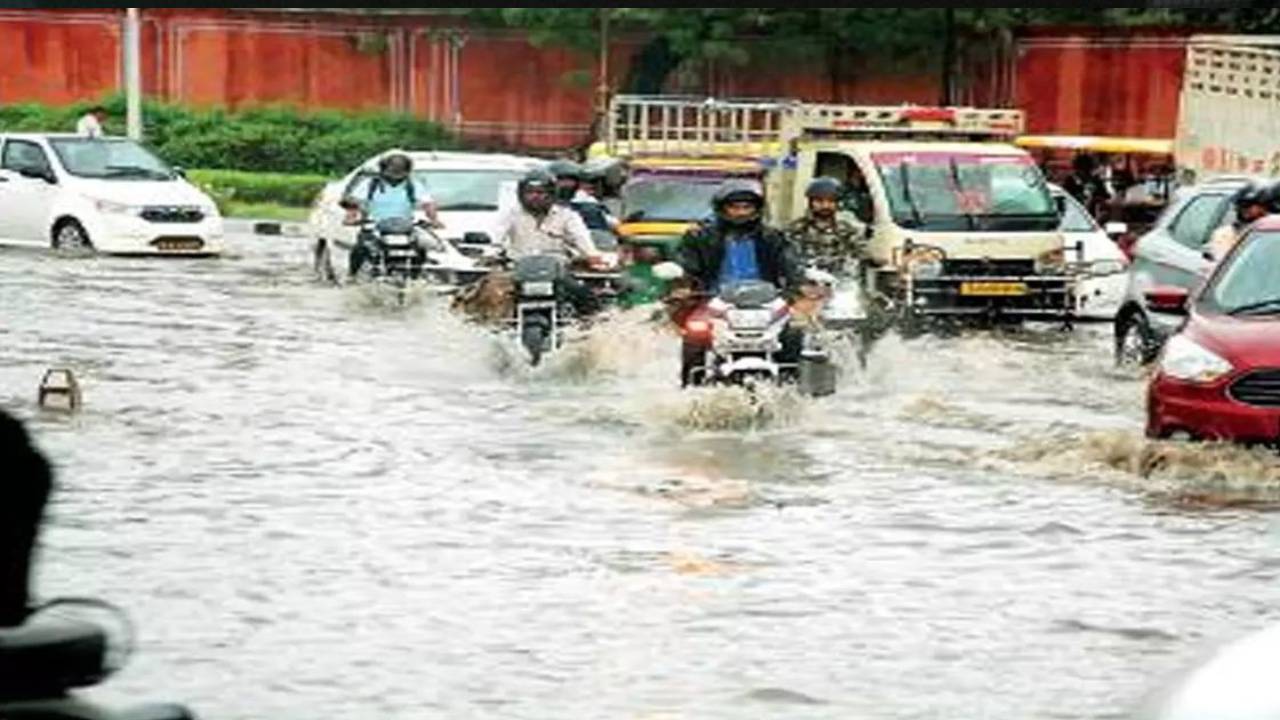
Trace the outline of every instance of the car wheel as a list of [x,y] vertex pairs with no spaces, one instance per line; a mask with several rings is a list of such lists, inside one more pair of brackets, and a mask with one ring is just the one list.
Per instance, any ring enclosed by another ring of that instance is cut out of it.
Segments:
[[1147,321],[1140,313],[1134,313],[1122,322],[1117,334],[1116,343],[1116,365],[1122,367],[1146,366],[1155,362],[1159,354],[1159,342]]
[[87,252],[93,250],[93,244],[88,234],[77,220],[67,219],[58,223],[53,230],[52,241],[52,247],[55,251],[66,252]]

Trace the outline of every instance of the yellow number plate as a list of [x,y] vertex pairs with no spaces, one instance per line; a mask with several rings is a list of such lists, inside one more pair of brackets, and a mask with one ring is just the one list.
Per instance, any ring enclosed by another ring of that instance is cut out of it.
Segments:
[[962,296],[979,297],[1021,297],[1029,294],[1029,287],[1024,283],[973,282],[962,284],[961,291]]

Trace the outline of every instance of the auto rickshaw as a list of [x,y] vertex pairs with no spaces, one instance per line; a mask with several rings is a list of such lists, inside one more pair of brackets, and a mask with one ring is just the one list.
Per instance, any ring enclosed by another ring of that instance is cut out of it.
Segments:
[[713,216],[712,197],[726,180],[738,178],[761,179],[766,169],[761,161],[737,158],[650,157],[633,160],[629,165],[629,178],[620,191],[622,222],[619,232],[622,259],[632,290],[622,299],[625,305],[642,305],[658,301],[667,293],[667,283],[653,276],[652,267],[675,258],[674,253],[686,232]]
[[1113,185],[1118,185],[1116,195],[1099,220],[1115,227],[1121,224],[1125,226],[1117,241],[1123,248],[1129,246],[1152,227],[1168,204],[1176,187],[1174,149],[1174,141],[1169,139],[1081,136],[1046,136],[1021,136],[1016,144],[1032,152],[1050,177],[1060,181],[1070,175],[1075,157],[1085,154],[1104,159],[1098,166],[1105,172],[1109,170]]

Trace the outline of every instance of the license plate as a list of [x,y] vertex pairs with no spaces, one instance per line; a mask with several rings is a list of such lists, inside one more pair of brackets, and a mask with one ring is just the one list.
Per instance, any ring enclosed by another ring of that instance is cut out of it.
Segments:
[[156,248],[163,251],[195,251],[203,248],[203,242],[194,238],[189,240],[160,240],[155,243]]
[[415,253],[411,250],[389,250],[389,256],[395,258],[410,258],[414,257]]
[[554,283],[550,282],[529,282],[522,284],[522,294],[527,297],[550,297],[554,296]]
[[1028,295],[1030,291],[1028,285],[1024,283],[977,282],[963,283],[960,291],[963,296],[976,297],[1020,297]]
[[760,329],[767,328],[772,321],[773,313],[767,310],[737,310],[728,312],[728,320],[731,328],[740,329]]

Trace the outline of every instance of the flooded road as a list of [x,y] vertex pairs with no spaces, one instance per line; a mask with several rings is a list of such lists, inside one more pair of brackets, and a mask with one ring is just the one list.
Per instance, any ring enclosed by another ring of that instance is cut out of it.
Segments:
[[[632,317],[536,374],[506,361],[490,336],[450,318],[436,299],[402,312],[359,290],[333,290],[313,283],[305,241],[238,238],[231,259],[185,263],[116,259],[58,260],[21,252],[0,252],[0,402],[24,418],[57,467],[59,480],[37,581],[41,596],[95,595],[124,606],[141,626],[140,648],[130,667],[94,698],[186,700],[208,718],[727,718],[1120,718],[1148,688],[1210,647],[1264,626],[1280,600],[1280,522],[1258,509],[1209,507],[1192,500],[1278,498],[1280,464],[1242,450],[1150,446],[1141,438],[1144,383],[1110,368],[1106,328],[886,343],[837,397],[816,403],[775,397],[761,419],[736,395],[676,393],[675,341]],[[45,368],[74,367],[84,384],[87,410],[72,419],[35,410],[35,389]]]

